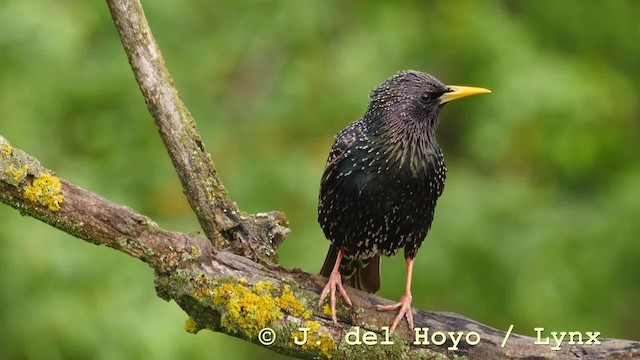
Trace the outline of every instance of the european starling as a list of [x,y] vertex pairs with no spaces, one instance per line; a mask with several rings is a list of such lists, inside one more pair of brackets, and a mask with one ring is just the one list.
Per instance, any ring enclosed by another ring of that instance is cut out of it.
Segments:
[[391,327],[392,333],[401,319],[406,316],[409,327],[414,328],[411,307],[412,296],[410,291],[413,261],[431,225],[437,200],[443,191],[446,169],[443,153],[436,140],[435,132],[441,110],[448,101],[471,95],[489,93],[488,89],[445,85],[429,74],[408,70],[394,75],[371,91],[369,104],[363,117],[352,123],[338,134],[329,155],[321,182],[318,209],[318,220],[326,236],[332,243],[321,271],[329,279],[320,296],[320,305],[329,292],[332,317],[335,323],[336,288],[347,303],[352,304],[342,285],[341,275],[347,285],[372,293],[380,289],[380,255],[392,256],[403,247],[406,263],[406,291],[396,305],[376,307],[379,311],[400,310]]

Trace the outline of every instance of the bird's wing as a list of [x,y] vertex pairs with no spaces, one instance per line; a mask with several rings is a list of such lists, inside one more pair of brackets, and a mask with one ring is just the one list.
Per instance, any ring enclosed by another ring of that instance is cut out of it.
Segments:
[[362,130],[359,122],[355,122],[343,130],[338,134],[328,157],[325,169],[321,181],[321,189],[325,187],[325,186],[335,174],[335,170],[347,156],[349,150],[354,147],[358,139],[362,133]]

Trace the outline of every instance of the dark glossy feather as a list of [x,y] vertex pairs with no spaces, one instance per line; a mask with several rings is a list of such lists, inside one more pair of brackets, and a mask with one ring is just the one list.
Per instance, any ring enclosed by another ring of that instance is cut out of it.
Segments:
[[442,106],[437,99],[448,88],[430,75],[411,71],[397,74],[373,90],[366,114],[339,133],[330,152],[321,182],[318,209],[318,219],[326,237],[333,243],[321,272],[325,275],[330,273],[339,248],[345,251],[345,266],[341,268],[341,276],[357,274],[352,283],[355,287],[370,291],[379,289],[379,255],[393,256],[399,249],[404,248],[406,258],[414,258],[432,223],[436,202],[444,187],[446,168],[441,150],[435,139],[435,127]]

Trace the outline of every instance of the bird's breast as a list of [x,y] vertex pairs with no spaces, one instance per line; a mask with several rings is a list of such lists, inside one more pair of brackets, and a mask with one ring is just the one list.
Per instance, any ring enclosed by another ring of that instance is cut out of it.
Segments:
[[374,147],[369,144],[354,144],[334,169],[321,188],[319,207],[319,221],[327,237],[333,241],[335,246],[344,246],[348,255],[367,258],[377,253],[391,255],[407,244],[419,244],[426,234],[433,218],[435,205],[444,185],[444,161],[440,167],[438,160],[425,159],[426,166],[412,166],[405,158],[404,162],[391,151]]
[[443,158],[437,152],[429,153],[418,153],[412,150],[407,151],[388,149],[362,148],[352,150],[343,163],[339,172],[338,180],[353,191],[362,196],[373,196],[385,194],[393,199],[396,193],[400,199],[409,196],[439,196],[442,190],[446,169]]

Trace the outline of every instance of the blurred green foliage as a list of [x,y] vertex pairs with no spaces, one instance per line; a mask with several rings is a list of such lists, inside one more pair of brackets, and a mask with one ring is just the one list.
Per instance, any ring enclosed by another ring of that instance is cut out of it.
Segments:
[[[248,2],[164,0],[144,3],[147,16],[183,98],[197,120],[202,136],[233,199],[246,211],[282,210],[288,214],[293,232],[279,250],[283,265],[318,272],[328,246],[316,221],[316,198],[324,162],[336,132],[363,114],[369,90],[392,74],[408,68],[430,72],[447,83],[492,88],[492,95],[466,99],[446,107],[438,133],[450,168],[445,192],[439,203],[433,227],[419,254],[414,271],[414,306],[425,309],[457,312],[503,330],[513,323],[517,333],[533,335],[533,329],[599,331],[603,336],[640,340],[640,161],[640,45],[640,3],[631,1],[442,1],[420,2],[306,1]],[[71,0],[63,2],[4,0],[0,5],[0,134],[66,179],[152,217],[163,227],[188,232],[199,229],[137,88],[105,3]],[[186,316],[177,306],[155,297],[152,269],[117,252],[80,241],[4,206],[0,210],[0,359],[137,359],[214,358],[223,350],[228,359],[278,356],[225,335],[205,331],[193,337],[182,330]],[[399,298],[404,280],[403,257],[384,260],[381,296]]]

